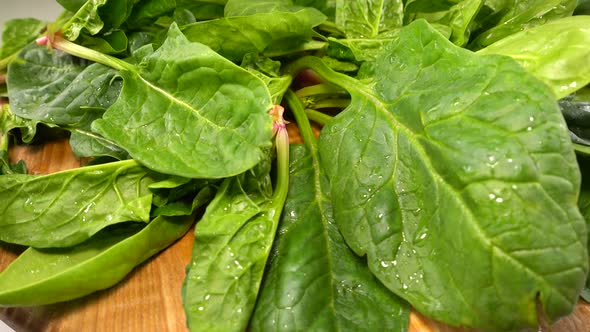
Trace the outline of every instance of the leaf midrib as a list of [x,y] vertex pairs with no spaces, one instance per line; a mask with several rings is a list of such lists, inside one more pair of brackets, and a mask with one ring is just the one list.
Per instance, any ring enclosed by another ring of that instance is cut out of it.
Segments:
[[[436,181],[440,183],[447,190],[456,194],[452,197],[461,197],[457,191],[440,175],[432,165],[431,161],[427,156],[423,148],[418,142],[414,133],[402,123],[398,121],[396,117],[388,111],[386,105],[374,95],[372,89],[361,85],[355,82],[357,84],[352,84],[347,87],[353,99],[355,96],[354,92],[359,96],[368,100],[376,106],[376,110],[382,113],[393,125],[397,129],[405,133],[408,138],[413,144],[417,153],[425,163],[428,168],[433,171],[431,173]],[[479,224],[477,223],[472,210],[466,206],[461,198],[455,198],[460,207],[469,217],[470,222],[468,224],[472,226],[482,243],[491,249],[496,248],[498,252],[511,261],[522,267],[526,271],[527,271],[539,281],[560,295],[565,302],[569,303],[568,297],[560,290],[547,282],[543,276],[507,253],[504,249],[494,244],[491,240],[486,237],[486,234]],[[395,104],[404,95],[400,95],[391,105]],[[350,82],[354,80],[346,80]]]

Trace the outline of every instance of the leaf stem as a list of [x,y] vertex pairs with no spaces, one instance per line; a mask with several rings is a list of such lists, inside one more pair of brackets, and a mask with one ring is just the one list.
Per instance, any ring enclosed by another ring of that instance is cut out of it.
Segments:
[[[313,133],[307,114],[306,114],[308,110],[305,110],[303,104],[292,90],[288,90],[285,95],[285,99],[290,109],[294,116],[298,126],[300,134],[304,142],[310,149],[310,150],[315,151],[316,141],[315,135]],[[313,111],[319,113],[321,112]]]
[[271,113],[275,119],[273,126],[273,130],[275,131],[275,142],[277,157],[277,179],[275,188],[272,199],[273,203],[282,206],[278,210],[282,210],[285,201],[287,196],[289,183],[289,137],[285,122],[282,116],[284,109],[280,106],[276,104]]
[[49,47],[54,48],[72,55],[95,62],[100,63],[121,71],[126,71],[137,72],[137,68],[131,64],[122,60],[76,44],[64,38],[58,33],[48,33],[48,34],[37,39],[36,41],[38,45],[46,45]]
[[333,117],[319,111],[307,108],[305,111],[306,116],[311,120],[323,126],[324,125],[328,123]]
[[356,91],[357,91],[358,81],[351,77],[334,71],[319,58],[314,56],[305,56],[294,61],[286,65],[283,72],[294,77],[299,73],[306,69],[311,69],[324,80],[350,92],[349,87]]
[[300,89],[295,92],[296,96],[300,98],[324,94],[347,94],[343,89],[332,84],[321,83],[319,84],[311,85]]

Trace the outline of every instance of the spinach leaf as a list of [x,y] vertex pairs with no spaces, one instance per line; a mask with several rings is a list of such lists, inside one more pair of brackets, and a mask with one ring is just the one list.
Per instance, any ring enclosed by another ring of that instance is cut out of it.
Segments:
[[394,30],[402,26],[403,22],[403,7],[404,5],[402,0],[392,0],[376,1],[372,0],[354,1],[336,0],[336,13],[335,22],[338,27],[343,30],[347,38],[371,39],[383,32]]
[[98,118],[116,99],[121,88],[121,81],[116,79],[117,71],[101,64],[91,64],[85,60],[77,58],[57,50],[51,50],[32,44],[19,53],[19,61],[12,62],[9,67],[7,75],[7,81],[12,111],[20,117],[41,121],[45,123],[65,126],[89,128],[91,122]]
[[119,30],[111,31],[104,34],[99,35],[95,36],[89,36],[85,34],[81,35],[78,41],[81,45],[95,50],[105,54],[123,54],[127,51],[128,47],[128,40],[126,35],[123,31]]
[[149,222],[152,198],[147,186],[153,182],[156,175],[131,160],[85,167],[42,176],[17,174],[0,176],[0,209],[3,213],[0,222],[0,241],[42,248],[47,247],[65,247],[80,243],[107,226],[126,221],[136,221]]
[[482,10],[480,15],[475,19],[487,21],[484,23],[475,23],[473,28],[475,37],[469,44],[469,48],[475,50],[483,48],[520,31],[545,24],[553,20],[569,16],[571,16],[577,4],[577,0],[530,0],[514,1],[488,0],[483,3],[488,10]]
[[448,34],[449,39],[457,45],[462,46],[466,45],[469,40],[471,30],[470,26],[478,13],[484,1],[480,0],[444,1],[418,0],[410,0],[406,3],[405,14],[405,22],[407,23],[419,19],[425,19],[446,35]]
[[289,140],[284,125],[277,131],[277,183],[273,194],[270,176],[270,157],[264,160],[250,171],[223,181],[214,199],[209,205],[204,215],[195,228],[195,239],[192,259],[188,268],[182,293],[188,328],[192,331],[245,331],[253,311],[268,256],[270,252],[288,189]]
[[241,173],[257,164],[264,154],[263,150],[269,146],[272,133],[272,119],[267,113],[272,107],[269,91],[261,80],[217,54],[202,44],[188,42],[174,23],[163,45],[153,53],[145,57],[139,66],[131,66],[119,72],[124,82],[119,98],[105,113],[103,118],[93,122],[92,129],[127,150],[131,156],[146,166],[163,173],[196,178],[222,178]]
[[235,62],[239,62],[247,53],[258,53],[268,56],[277,56],[305,50],[314,33],[312,28],[325,21],[326,17],[318,11],[312,8],[304,8],[295,12],[291,11],[258,12],[244,16],[232,16],[214,20],[199,22],[183,26],[182,31],[190,41],[200,42],[208,46],[223,56]]
[[61,28],[61,32],[68,40],[76,40],[84,28],[91,35],[97,34],[104,28],[104,23],[97,9],[104,5],[110,0],[89,0],[84,4],[78,10]]
[[590,49],[586,46],[590,44],[590,16],[573,16],[554,20],[543,25],[537,26],[511,35],[477,52],[483,54],[501,54],[510,56],[517,60],[523,67],[550,86],[558,98],[563,98],[590,83]]
[[7,21],[4,26],[4,30],[2,36],[2,46],[0,49],[0,60],[8,57],[20,51],[24,47],[35,40],[45,27],[45,22],[32,18],[27,18],[23,19],[15,19]]
[[194,215],[179,217],[158,217],[141,229],[140,224],[129,223],[104,230],[88,240],[73,247],[40,249],[30,248],[23,253],[0,274],[0,306],[22,306],[41,305],[74,299],[112,286],[124,278],[136,266],[167,247],[187,232],[194,221]]
[[327,182],[320,165],[314,145],[307,147],[291,145],[290,185],[289,191],[273,249],[274,255],[267,270],[251,323],[252,331],[285,331],[289,330],[310,331],[406,331],[409,323],[409,305],[385,288],[369,271],[364,260],[353,253],[346,245],[333,220]]
[[260,56],[256,54],[247,54],[242,61],[241,66],[262,80],[269,90],[273,104],[280,104],[283,96],[292,82],[292,77],[288,75],[280,75],[280,62],[272,60],[266,57]]
[[176,0],[143,0],[136,4],[133,9],[130,16],[126,22],[127,27],[131,29],[137,28],[141,28],[154,22],[161,16],[171,14],[176,7]]
[[89,130],[78,128],[70,129],[71,133],[69,141],[70,146],[75,156],[78,158],[111,157],[117,160],[131,159],[127,151],[123,149],[109,140]]
[[578,168],[564,121],[548,88],[525,71],[512,59],[501,56],[479,56],[451,44],[424,21],[418,20],[404,28],[399,39],[387,46],[375,64],[374,81],[364,83],[330,71],[312,59],[302,60],[291,68],[308,65],[326,79],[347,89],[352,97],[351,105],[322,129],[319,144],[321,161],[329,177],[336,221],[349,246],[359,255],[366,255],[370,269],[390,289],[407,300],[419,311],[435,319],[452,324],[504,331],[537,324],[536,302],[540,303],[547,318],[552,321],[572,311],[588,271],[585,225],[576,204],[580,180]]

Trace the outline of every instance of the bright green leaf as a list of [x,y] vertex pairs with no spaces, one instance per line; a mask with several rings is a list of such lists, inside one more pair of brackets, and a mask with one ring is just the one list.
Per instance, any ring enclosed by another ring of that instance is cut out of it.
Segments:
[[325,126],[320,137],[321,161],[330,179],[336,221],[347,242],[357,254],[367,256],[369,267],[384,284],[429,317],[455,325],[473,326],[490,330],[506,331],[537,324],[537,301],[541,304],[547,319],[552,321],[573,311],[588,270],[586,227],[576,204],[580,182],[579,171],[563,118],[548,88],[521,68],[514,60],[504,56],[484,56],[456,47],[422,21],[416,21],[403,29],[398,40],[387,46],[377,61],[374,80],[366,84],[333,72],[325,76],[350,91],[351,105]]

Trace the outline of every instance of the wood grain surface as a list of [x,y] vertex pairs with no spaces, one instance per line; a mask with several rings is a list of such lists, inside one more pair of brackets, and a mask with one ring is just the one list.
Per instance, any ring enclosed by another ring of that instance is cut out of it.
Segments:
[[[190,259],[193,237],[191,229],[183,238],[167,249],[139,266],[116,286],[73,301],[37,307],[17,308],[0,308],[0,319],[17,331],[43,332],[48,331],[84,331],[167,332],[186,331],[184,314],[180,294],[185,268]],[[16,146],[10,150],[13,162],[24,158],[32,174],[47,174],[61,170],[80,166],[82,162],[74,157],[65,138],[39,146]],[[574,313],[549,327],[541,327],[538,331],[565,332],[590,332],[590,306],[581,300]],[[431,320],[416,312],[411,314],[410,332],[445,332],[474,331],[460,328],[453,328]],[[14,246],[3,244],[0,247],[0,272],[24,249]],[[291,132],[292,137],[297,137],[296,132]]]

